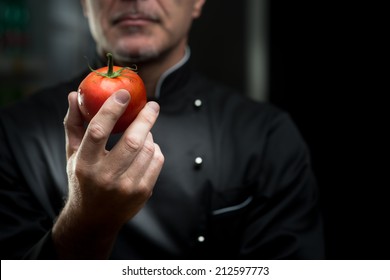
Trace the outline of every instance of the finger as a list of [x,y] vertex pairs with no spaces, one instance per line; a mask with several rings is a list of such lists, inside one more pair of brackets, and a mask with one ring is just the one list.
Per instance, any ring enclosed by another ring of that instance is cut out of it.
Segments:
[[160,174],[165,160],[160,148],[158,144],[154,143],[154,151],[155,151],[152,159],[147,169],[144,173],[144,175],[141,180],[143,185],[147,186],[150,190],[152,193],[152,189],[153,189]]
[[71,92],[68,97],[69,108],[64,120],[64,126],[66,138],[66,148],[67,160],[78,149],[81,143],[85,130],[83,125],[84,125],[83,119],[80,112],[77,102],[77,92]]
[[117,167],[117,172],[121,173],[125,173],[130,178],[133,183],[138,184],[144,176],[144,175],[150,164],[154,156],[155,150],[155,144],[153,140],[152,134],[149,132],[147,137],[142,148],[139,153],[135,157],[130,166],[122,165]]
[[109,157],[112,162],[120,161],[125,169],[129,166],[143,147],[146,139],[152,127],[156,121],[158,116],[160,107],[156,102],[148,102],[144,108],[140,112],[136,118],[127,129],[122,136],[120,140],[116,145],[111,151]]
[[[131,183],[135,186],[138,191],[143,193],[150,197],[155,184],[160,173],[164,162],[164,157],[161,151],[159,146],[148,136],[148,138],[145,142],[147,148],[142,150],[141,151],[133,162],[131,166],[124,174]],[[134,192],[134,188],[128,190]]]
[[80,153],[80,158],[92,163],[97,161],[101,155],[105,153],[105,146],[112,130],[118,120],[125,110],[130,100],[130,95],[128,91],[124,90],[119,90],[109,97],[102,106],[96,115],[93,117],[88,126],[83,140],[81,144]]

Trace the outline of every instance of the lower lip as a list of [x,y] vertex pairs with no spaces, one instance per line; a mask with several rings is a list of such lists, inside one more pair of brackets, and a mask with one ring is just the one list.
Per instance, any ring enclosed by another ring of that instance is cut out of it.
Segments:
[[150,24],[151,22],[150,20],[140,19],[124,19],[126,20],[122,20],[117,23],[120,26],[144,26]]

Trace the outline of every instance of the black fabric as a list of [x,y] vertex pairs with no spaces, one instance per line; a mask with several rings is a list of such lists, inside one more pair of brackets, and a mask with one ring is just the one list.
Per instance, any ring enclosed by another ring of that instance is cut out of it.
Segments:
[[[324,253],[322,226],[318,205],[318,190],[311,169],[308,150],[299,133],[287,114],[268,104],[256,103],[191,71],[187,63],[166,78],[162,84],[161,95],[157,100],[161,106],[160,116],[152,131],[154,139],[160,146],[165,157],[165,164],[155,187],[153,195],[146,205],[133,219],[123,226],[111,255],[113,259],[323,259]],[[0,117],[0,253],[2,259],[36,258],[41,259],[52,259],[56,257],[51,241],[51,228],[66,199],[67,187],[65,148],[65,138],[62,123],[67,110],[67,94],[77,88],[83,75],[74,80],[38,93],[25,100],[1,110]],[[114,145],[119,136],[114,134],[107,145],[108,149]],[[203,160],[201,164],[194,163],[197,156]],[[201,100],[201,106],[194,106],[197,99]]]

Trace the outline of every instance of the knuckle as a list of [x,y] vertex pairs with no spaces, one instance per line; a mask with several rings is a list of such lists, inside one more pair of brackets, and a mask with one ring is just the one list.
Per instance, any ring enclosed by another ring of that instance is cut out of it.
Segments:
[[63,121],[63,125],[66,133],[67,131],[67,133],[71,130],[72,126],[71,128],[71,123],[69,119],[69,113],[66,113],[68,114],[64,117]]
[[142,200],[146,200],[150,198],[151,197],[153,188],[151,188],[148,184],[144,183],[141,182],[138,187],[136,192],[138,197],[142,199]]
[[69,120],[69,113],[67,113],[64,118],[63,120],[63,124],[65,128],[67,128]]
[[88,132],[89,136],[92,141],[97,143],[105,139],[107,135],[107,133],[104,128],[101,124],[97,122],[92,120],[89,125],[88,128]]
[[163,154],[161,153],[157,154],[155,156],[155,161],[157,161],[161,167],[164,163],[165,161],[165,158]]
[[160,163],[160,165],[163,165],[165,161],[165,158],[163,154],[160,149],[158,144],[154,144],[156,152],[154,154],[154,160]]
[[148,112],[142,111],[143,112],[139,115],[142,122],[147,124],[147,126],[152,127],[154,124],[156,119],[155,115],[151,114],[146,113]]
[[99,185],[103,187],[105,189],[110,189],[110,187],[111,185],[114,190],[119,184],[120,186],[120,182],[118,180],[114,180],[112,175],[111,172],[107,172],[107,171],[105,172],[100,172],[98,179]]
[[118,120],[119,118],[119,114],[117,111],[116,107],[111,104],[107,104],[103,105],[101,113],[104,117],[104,118],[114,122]]
[[151,157],[155,154],[155,147],[154,143],[150,141],[146,141],[143,146],[143,152],[147,155]]
[[127,135],[124,140],[125,142],[125,146],[127,150],[133,153],[134,152],[138,152],[143,146],[142,139],[133,134],[129,135]]
[[144,201],[145,200],[150,197],[153,187],[148,182],[148,181],[143,179],[139,180],[128,175],[121,179],[123,180],[118,180],[120,185],[125,189],[127,193],[130,197],[137,198]]

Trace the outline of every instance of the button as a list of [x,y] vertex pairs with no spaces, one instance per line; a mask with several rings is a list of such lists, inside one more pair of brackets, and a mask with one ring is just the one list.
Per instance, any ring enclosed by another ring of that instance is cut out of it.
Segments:
[[194,102],[194,106],[197,108],[200,108],[202,105],[202,100],[198,99],[197,98]]
[[205,241],[205,237],[203,236],[198,236],[198,242],[202,243],[203,242]]
[[194,163],[195,161],[195,165],[198,167],[200,167],[202,165],[203,161],[204,160],[200,157],[196,157]]

